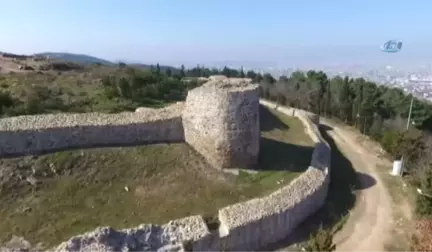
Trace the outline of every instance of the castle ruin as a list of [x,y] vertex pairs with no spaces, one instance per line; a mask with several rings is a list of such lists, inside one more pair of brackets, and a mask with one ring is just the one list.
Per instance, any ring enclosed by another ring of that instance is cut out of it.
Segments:
[[[138,109],[134,112],[124,112],[116,114],[91,113],[81,114],[56,114],[12,117],[0,120],[0,156],[31,154],[73,148],[135,144],[149,144],[159,142],[174,142],[185,141],[198,151],[215,167],[222,168],[253,166],[258,162],[260,129],[259,120],[259,104],[273,108],[274,104],[258,99],[258,85],[250,84],[250,80],[232,79],[217,77],[200,87],[190,91],[185,103],[177,103],[162,109]],[[286,237],[304,220],[319,209],[325,203],[330,179],[330,148],[320,134],[316,123],[306,111],[297,110],[295,116],[292,109],[283,107],[276,108],[283,113],[298,117],[305,126],[307,132],[316,144],[309,168],[289,184],[266,196],[253,199],[221,208],[218,212],[220,225],[218,231],[210,231],[201,215],[197,215],[171,221],[164,225],[143,224],[138,227],[117,231],[111,228],[105,227],[74,237],[58,246],[54,251],[157,251],[220,251],[257,250]]]

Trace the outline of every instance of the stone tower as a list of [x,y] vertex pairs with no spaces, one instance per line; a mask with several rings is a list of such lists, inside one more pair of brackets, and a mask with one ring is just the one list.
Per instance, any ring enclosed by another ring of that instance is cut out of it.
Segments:
[[189,91],[182,117],[185,135],[185,141],[206,158],[209,163],[218,169],[231,168],[254,168],[258,161],[260,137],[259,110],[259,96],[258,85],[250,83],[249,79],[233,79],[223,78],[211,79],[202,86]]

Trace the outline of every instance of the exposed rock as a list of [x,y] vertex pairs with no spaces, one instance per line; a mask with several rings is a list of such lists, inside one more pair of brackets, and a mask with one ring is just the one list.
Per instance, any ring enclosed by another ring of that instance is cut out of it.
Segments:
[[39,251],[39,249],[37,248],[32,248],[31,244],[26,240],[22,237],[13,236],[11,240],[4,245],[4,247],[0,247],[0,252],[30,252]]
[[30,176],[26,178],[26,181],[32,185],[32,186],[36,186],[38,182],[36,178],[34,176]]

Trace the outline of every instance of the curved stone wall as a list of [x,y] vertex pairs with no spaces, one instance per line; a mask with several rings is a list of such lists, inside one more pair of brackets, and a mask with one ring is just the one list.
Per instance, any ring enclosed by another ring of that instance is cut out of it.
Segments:
[[182,117],[185,134],[185,141],[205,157],[210,164],[217,168],[252,168],[257,164],[259,152],[260,127],[259,122],[259,98],[258,85],[249,84],[249,82],[241,79],[223,79],[219,80],[211,80],[202,86],[189,91],[186,99],[185,106]]
[[[192,216],[172,221],[164,225],[142,225],[136,228],[117,231],[109,227],[99,228],[92,232],[77,236],[59,245],[55,251],[86,251],[90,250],[107,251],[135,250],[144,251],[183,251],[187,250],[200,251],[221,251],[258,250],[272,243],[287,237],[298,225],[322,206],[326,199],[330,178],[330,157],[331,151],[329,146],[319,133],[318,125],[314,124],[308,112],[282,107],[277,107],[278,110],[289,115],[296,115],[304,124],[307,132],[316,144],[311,159],[311,166],[301,175],[288,185],[265,197],[252,199],[248,201],[235,204],[220,209],[218,215],[220,223],[219,231],[213,232],[209,230],[202,216]],[[275,104],[262,100],[260,104],[275,109]]]
[[[320,208],[323,204],[327,195],[329,182],[330,148],[319,133],[318,126],[311,121],[310,114],[304,111],[295,111],[288,108],[277,106],[277,110],[289,115],[293,115],[299,118],[303,123],[307,132],[316,144],[312,155],[310,168],[288,185],[274,192],[266,197],[253,199],[248,201],[239,203],[223,208],[219,210],[220,228],[219,232],[222,238],[226,237],[223,242],[225,247],[227,247],[231,250],[249,250],[258,249],[287,237],[301,222]],[[276,108],[275,104],[262,100],[261,104],[273,109]]]
[[54,151],[69,148],[75,148],[137,144],[161,142],[173,142],[184,141],[184,132],[182,124],[181,113],[183,109],[183,103],[177,103],[162,109],[148,109],[144,111],[140,110],[136,112],[125,112],[113,114],[98,113],[62,114],[49,114],[30,116],[22,116],[6,118],[0,120],[0,157],[13,156],[27,154],[37,154],[49,151]]

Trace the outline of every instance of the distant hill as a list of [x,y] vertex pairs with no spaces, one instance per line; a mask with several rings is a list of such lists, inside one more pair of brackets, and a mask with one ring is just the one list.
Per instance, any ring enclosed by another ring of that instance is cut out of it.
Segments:
[[[38,56],[45,56],[43,57],[49,56],[50,59],[55,59],[55,60],[72,62],[80,64],[94,64],[99,63],[104,65],[108,65],[110,66],[119,64],[117,62],[113,62],[95,57],[89,55],[69,53],[53,52],[45,52],[43,53],[38,53],[33,55]],[[128,65],[139,68],[147,68],[156,67],[156,64],[152,64],[130,63],[125,63]],[[165,70],[169,69],[173,71],[179,70],[175,68],[175,67],[163,65],[159,65],[162,71],[167,71]]]
[[95,64],[99,63],[105,65],[112,65],[116,64],[107,60],[106,60],[91,56],[82,54],[65,53],[53,52],[46,52],[42,53],[38,53],[34,55],[39,56],[49,56],[50,59],[54,59],[59,60],[72,62],[82,64]]

